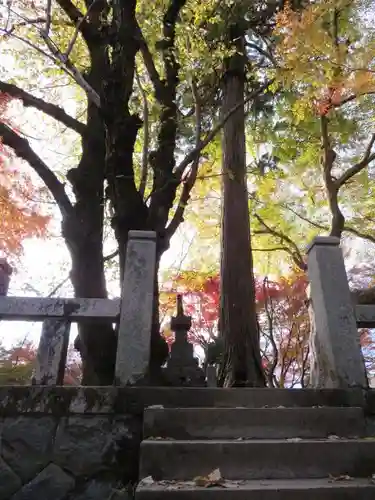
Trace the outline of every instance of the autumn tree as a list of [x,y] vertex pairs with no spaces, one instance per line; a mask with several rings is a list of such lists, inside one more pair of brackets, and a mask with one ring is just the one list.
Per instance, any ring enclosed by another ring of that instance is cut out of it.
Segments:
[[[57,121],[72,133],[81,146],[78,163],[66,172],[56,172],[33,150],[28,139],[19,131],[2,120],[0,128],[3,144],[32,167],[48,189],[60,212],[62,232],[72,260],[71,279],[76,297],[106,297],[103,246],[103,232],[105,224],[110,224],[117,242],[121,278],[123,274],[128,231],[132,229],[157,231],[157,264],[182,220],[197,173],[200,153],[216,135],[243,99],[218,120],[215,111],[223,57],[227,55],[226,48],[214,33],[226,22],[216,12],[216,3],[180,0],[159,1],[151,3],[134,0],[120,4],[104,0],[79,2],[69,0],[29,3],[20,0],[4,11],[3,44],[8,44],[13,54],[31,57],[37,62],[43,76],[53,74],[55,79],[75,85],[78,118],[67,113],[62,103],[41,97],[34,91],[29,91],[25,82],[15,86],[10,69],[0,84],[1,91]],[[116,334],[111,325],[96,323],[81,325],[78,343],[83,362],[83,383],[88,384],[112,384],[116,344]],[[152,335],[151,367],[157,369],[165,359],[166,347],[159,334],[157,277],[155,275],[155,305]],[[230,10],[230,1],[223,3]]]
[[[0,254],[11,258],[21,253],[23,239],[30,237],[40,237],[45,235],[49,218],[41,213],[37,202],[38,190],[35,189],[31,180],[25,173],[20,171],[15,161],[3,145],[0,138]],[[6,94],[0,94],[0,119],[5,116],[6,110],[11,98]]]
[[266,159],[262,170],[251,177],[258,187],[251,195],[251,208],[258,215],[254,230],[262,239],[262,247],[269,249],[277,261],[279,251],[287,252],[295,264],[303,269],[305,265],[303,254],[305,245],[317,234],[327,233],[344,239],[350,245],[353,239],[360,238],[371,244],[375,242],[373,235],[373,183],[374,139],[372,127],[374,98],[373,58],[374,52],[373,30],[366,21],[371,9],[365,2],[332,1],[314,2],[301,11],[296,11],[290,2],[278,15],[272,56],[275,63],[273,71],[279,91],[273,98],[274,115],[258,121],[253,137],[253,145],[268,143],[262,154]]
[[[310,329],[306,290],[308,282],[305,274],[297,269],[277,279],[258,276],[255,281],[256,309],[259,321],[261,364],[265,374],[267,387],[285,387],[306,386],[309,369],[308,355],[309,351],[308,343]],[[173,342],[173,335],[168,326],[168,317],[174,313],[176,294],[183,294],[185,311],[192,317],[192,326],[189,336],[190,342],[202,349],[197,353],[203,355],[204,363],[212,364],[217,366],[221,364],[225,346],[218,334],[217,326],[219,317],[218,308],[220,300],[220,277],[217,270],[205,271],[177,271],[169,270],[168,279],[163,284],[161,298],[166,319],[164,332],[169,342]],[[369,351],[367,359],[369,364],[373,358]]]

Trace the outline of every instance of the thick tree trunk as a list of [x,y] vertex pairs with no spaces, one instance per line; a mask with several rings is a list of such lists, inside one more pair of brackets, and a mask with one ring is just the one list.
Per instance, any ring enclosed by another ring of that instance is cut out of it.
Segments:
[[[76,297],[107,298],[107,294],[104,270],[103,247],[104,197],[105,162],[106,155],[104,126],[101,114],[95,104],[88,102],[87,129],[82,139],[82,156],[78,167],[69,171],[67,176],[72,186],[76,200],[72,216],[63,221],[62,233],[64,237],[72,259],[71,279]],[[83,367],[83,385],[109,385],[113,383],[116,348],[116,336],[111,324],[96,321],[79,324],[79,335],[76,340],[75,344],[81,355]],[[108,61],[104,45],[98,43],[91,52],[91,68],[86,79],[100,96],[103,78],[108,72]],[[99,13],[91,9],[91,21],[96,23]]]
[[[224,360],[220,375],[221,385],[228,386],[246,385],[251,386],[265,386],[265,379],[261,364],[258,326],[255,299],[255,288],[251,247],[248,196],[246,182],[245,139],[245,122],[244,107],[241,107],[226,123],[223,130],[222,153],[222,171],[223,175],[221,237],[221,285],[220,328],[225,344]],[[222,114],[224,115],[244,98],[244,57],[236,54],[230,59],[223,86]]]

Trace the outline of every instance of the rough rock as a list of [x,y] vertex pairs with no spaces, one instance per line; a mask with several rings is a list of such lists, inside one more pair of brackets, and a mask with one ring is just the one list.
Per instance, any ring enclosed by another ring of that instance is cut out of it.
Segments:
[[67,474],[59,467],[54,464],[50,464],[31,481],[27,484],[10,499],[13,500],[63,500],[66,496],[75,486],[75,480]]

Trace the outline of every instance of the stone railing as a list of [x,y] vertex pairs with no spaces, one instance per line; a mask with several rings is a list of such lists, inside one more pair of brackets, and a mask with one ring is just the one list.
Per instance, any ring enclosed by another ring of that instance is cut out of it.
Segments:
[[310,282],[310,314],[312,328],[310,342],[311,376],[311,383],[312,387],[336,388],[359,387],[366,388],[368,383],[364,361],[359,341],[358,327],[375,328],[375,305],[356,305],[353,300],[353,296],[350,291],[339,239],[334,237],[316,237],[308,249],[308,274]]
[[127,252],[122,294],[120,299],[112,299],[78,298],[74,299],[48,298],[6,297],[9,281],[9,268],[3,266],[1,280],[2,286],[0,300],[0,320],[43,321],[43,326],[37,356],[37,360],[33,383],[39,385],[62,385],[64,376],[71,323],[99,319],[119,324],[118,331],[118,342],[115,372],[116,385],[125,385],[134,383],[147,372],[150,354],[150,339],[152,318],[156,249],[156,232],[130,231]]
[[[37,356],[37,360],[32,383],[36,385],[63,385],[71,323],[99,319],[118,324],[118,337],[114,384],[121,386],[132,385],[145,376],[149,367],[153,307],[156,252],[156,232],[129,231],[123,287],[120,299],[97,299],[79,298],[75,299],[47,298],[7,297],[11,268],[4,261],[0,270],[0,320],[43,321],[43,326]],[[206,386],[204,374],[193,354],[193,347],[187,340],[188,332],[191,326],[191,318],[184,314],[182,303],[182,296],[177,296],[177,315],[172,318],[171,326],[176,335],[164,373],[165,384],[172,386]]]

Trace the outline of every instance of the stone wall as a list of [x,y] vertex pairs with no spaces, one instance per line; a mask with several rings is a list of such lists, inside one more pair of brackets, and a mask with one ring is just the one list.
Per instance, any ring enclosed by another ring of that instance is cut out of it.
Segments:
[[0,500],[124,500],[130,498],[138,476],[139,446],[141,441],[143,404],[128,395],[126,390],[110,388],[24,387],[0,387]]

